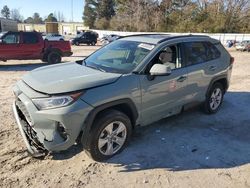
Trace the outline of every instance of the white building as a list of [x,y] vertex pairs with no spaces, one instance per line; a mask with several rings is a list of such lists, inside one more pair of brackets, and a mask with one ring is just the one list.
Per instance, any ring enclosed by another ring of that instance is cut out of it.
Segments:
[[17,31],[18,29],[17,22],[13,20],[10,19],[0,18],[0,32],[7,31]]

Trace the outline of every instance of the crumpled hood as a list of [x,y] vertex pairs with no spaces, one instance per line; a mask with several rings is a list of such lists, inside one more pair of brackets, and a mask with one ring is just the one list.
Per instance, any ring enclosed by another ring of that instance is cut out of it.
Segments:
[[69,92],[86,89],[94,87],[112,83],[116,81],[122,74],[110,73],[103,72],[84,66],[80,65],[76,63],[64,63],[62,64],[52,65],[36,69],[27,74],[23,77],[23,81],[35,90],[43,93],[52,94],[56,94]]

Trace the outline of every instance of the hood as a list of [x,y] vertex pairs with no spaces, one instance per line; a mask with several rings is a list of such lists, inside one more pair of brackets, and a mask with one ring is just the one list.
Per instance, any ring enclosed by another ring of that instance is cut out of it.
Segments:
[[116,81],[122,74],[119,74],[103,72],[75,63],[64,63],[62,64],[52,65],[36,69],[27,74],[23,77],[23,81],[35,90],[43,93],[52,94],[64,93],[69,92],[86,89],[94,87],[112,83]]

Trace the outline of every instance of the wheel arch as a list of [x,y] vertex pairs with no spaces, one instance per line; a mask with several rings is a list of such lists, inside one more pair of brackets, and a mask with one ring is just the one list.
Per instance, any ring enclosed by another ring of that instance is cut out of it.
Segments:
[[114,109],[122,112],[127,115],[130,119],[132,124],[132,128],[134,128],[136,124],[136,121],[138,117],[138,112],[136,107],[134,103],[131,99],[127,98],[123,99],[121,99],[106,103],[96,107],[90,112],[84,123],[82,130],[82,138],[85,139],[81,141],[84,143],[87,143],[88,138],[87,140],[88,135],[92,128],[93,123],[96,117],[97,117],[103,113],[105,111],[110,109]]
[[207,90],[206,95],[207,96],[210,90],[215,83],[221,83],[224,88],[224,92],[226,92],[229,86],[229,83],[226,75],[222,75],[217,77],[216,77],[212,79]]
[[43,58],[47,58],[48,56],[51,52],[55,52],[61,55],[59,56],[62,56],[62,54],[61,50],[56,48],[50,48],[52,47],[48,48],[47,48],[44,53],[43,56]]

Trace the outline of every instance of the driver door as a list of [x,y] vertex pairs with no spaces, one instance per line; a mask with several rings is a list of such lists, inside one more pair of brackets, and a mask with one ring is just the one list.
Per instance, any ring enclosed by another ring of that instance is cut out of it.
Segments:
[[[145,125],[180,112],[183,104],[185,104],[187,94],[186,90],[187,84],[187,71],[181,59],[181,45],[175,44],[176,45],[167,46],[157,54],[149,64],[146,70],[146,75],[141,75],[140,79],[142,94],[142,99],[141,114],[143,125]],[[171,68],[171,74],[167,76],[154,76],[154,77],[149,74],[150,68],[157,63],[163,64],[167,63]]]
[[1,39],[3,41],[0,44],[0,59],[6,60],[13,59],[18,59],[22,52],[22,48],[20,48],[20,33],[15,32],[11,32],[7,34]]

